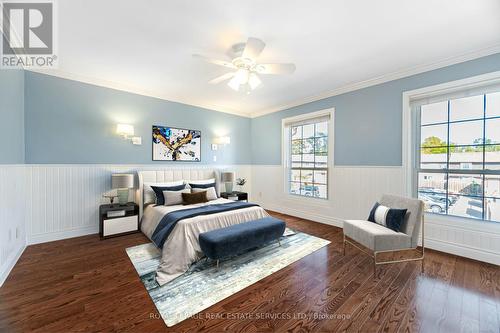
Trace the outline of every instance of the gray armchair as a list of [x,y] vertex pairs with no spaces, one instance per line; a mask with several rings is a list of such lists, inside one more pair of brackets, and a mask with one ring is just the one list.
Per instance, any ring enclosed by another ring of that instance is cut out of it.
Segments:
[[[397,232],[373,222],[362,220],[345,220],[343,228],[344,237],[343,246],[343,252],[345,256],[346,242],[371,256],[374,260],[374,276],[376,272],[376,265],[417,260],[422,260],[422,269],[423,271],[424,248],[424,205],[423,201],[417,199],[400,197],[391,195],[383,195],[379,202],[382,205],[392,208],[407,209],[407,213],[405,219],[401,232]],[[377,261],[377,254],[385,252],[404,251],[417,249],[420,230],[422,230],[421,235],[421,247],[420,256],[406,259],[383,261]]]

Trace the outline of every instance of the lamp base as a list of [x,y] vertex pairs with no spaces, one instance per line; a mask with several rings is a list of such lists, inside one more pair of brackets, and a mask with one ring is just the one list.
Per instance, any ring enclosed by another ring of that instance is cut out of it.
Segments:
[[232,193],[233,191],[233,183],[231,182],[226,182],[225,184],[225,188],[227,193]]
[[124,205],[127,204],[129,195],[129,189],[119,189],[117,190],[118,200],[120,205]]

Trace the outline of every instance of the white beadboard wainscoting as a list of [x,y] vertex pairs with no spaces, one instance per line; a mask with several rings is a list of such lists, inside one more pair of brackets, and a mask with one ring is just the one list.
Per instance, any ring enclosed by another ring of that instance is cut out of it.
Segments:
[[[0,286],[27,245],[90,234],[98,233],[98,206],[105,201],[101,195],[111,189],[111,173],[134,172],[141,170],[152,170],[198,168],[212,168],[235,171],[237,177],[245,177],[248,181],[243,190],[249,193],[250,199],[268,209],[320,222],[342,227],[343,219],[365,219],[374,203],[384,193],[401,195],[405,193],[403,167],[334,167],[330,181],[332,186],[331,201],[325,201],[285,195],[282,166],[276,165],[230,165],[226,166],[196,165],[149,165],[0,165],[0,218],[2,229],[0,233]],[[466,220],[456,220],[430,214],[426,218],[425,238],[427,247],[446,252],[500,265],[500,224]]]
[[25,181],[25,165],[0,165],[0,225],[1,229],[0,234],[0,287],[23,252],[26,246],[25,223],[25,204],[26,200]]
[[[207,168],[211,169],[230,170],[235,172],[237,178],[242,177],[248,180],[243,190],[250,192],[251,165],[227,165],[222,166],[204,165],[147,165],[26,165],[26,234],[28,244],[33,244],[96,233],[99,225],[98,208],[101,203],[110,202],[101,196],[111,189],[111,173],[135,173],[139,170],[190,169]],[[132,190],[130,200],[134,198]]]
[[[341,227],[344,219],[366,219],[372,206],[384,193],[399,195],[405,195],[404,167],[377,167],[337,166],[332,169],[330,201],[326,201],[287,195],[284,189],[283,167],[278,165],[252,165],[252,184],[253,200],[267,209]],[[426,247],[495,264],[500,265],[500,224],[444,217],[427,213],[425,223],[425,233]]]

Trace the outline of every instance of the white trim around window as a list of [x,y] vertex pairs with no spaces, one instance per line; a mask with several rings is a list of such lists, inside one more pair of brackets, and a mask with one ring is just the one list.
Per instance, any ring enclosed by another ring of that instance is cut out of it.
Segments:
[[[282,140],[281,150],[282,152],[282,159],[281,163],[283,172],[282,174],[283,180],[283,192],[287,199],[299,201],[303,203],[306,202],[314,206],[329,206],[333,200],[333,184],[335,180],[332,178],[334,163],[334,108],[330,108],[322,110],[282,119]],[[327,199],[316,198],[294,195],[289,193],[290,162],[290,145],[289,124],[297,124],[304,123],[322,118],[328,118],[328,139],[327,144],[328,148],[327,167],[328,165],[327,189],[328,195]]]
[[[404,173],[404,187],[405,195],[411,197],[415,195],[415,190],[417,183],[415,168],[417,135],[415,129],[418,122],[416,113],[412,106],[415,101],[439,99],[439,96],[446,95],[453,96],[461,92],[468,91],[472,93],[479,90],[483,87],[490,87],[500,85],[500,71],[489,73],[464,79],[404,92],[402,96],[402,126],[403,132],[402,141],[402,152]],[[474,223],[481,222],[481,230],[486,225],[498,231],[498,225],[494,222],[488,222],[483,220],[475,221],[467,218],[445,215],[438,215],[432,214],[434,220],[443,222],[448,221],[469,227]]]

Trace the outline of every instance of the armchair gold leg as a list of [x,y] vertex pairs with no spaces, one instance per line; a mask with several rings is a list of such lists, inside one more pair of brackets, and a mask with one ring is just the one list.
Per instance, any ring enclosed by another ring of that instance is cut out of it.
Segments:
[[376,267],[377,263],[376,258],[377,253],[375,252],[374,251],[373,257],[374,261],[373,259],[373,277],[376,278]]
[[343,255],[345,256],[346,243],[345,234],[343,237]]

